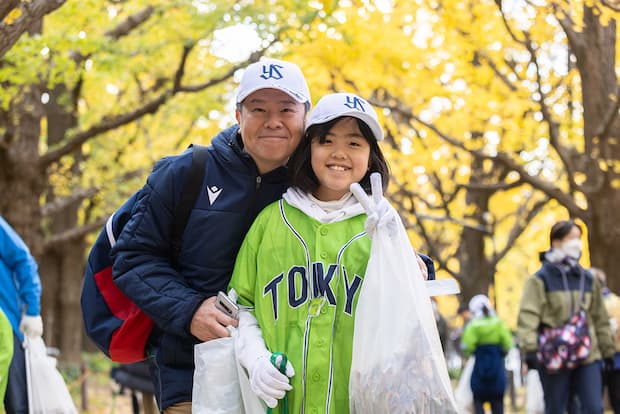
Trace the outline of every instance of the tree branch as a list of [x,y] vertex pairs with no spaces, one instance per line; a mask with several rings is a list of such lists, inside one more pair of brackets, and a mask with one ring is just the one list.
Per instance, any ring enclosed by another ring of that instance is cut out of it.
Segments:
[[60,198],[52,202],[47,204],[42,207],[41,212],[42,216],[48,216],[57,213],[62,210],[74,204],[74,203],[81,202],[83,199],[91,197],[96,194],[100,190],[97,188],[90,188],[88,189],[79,189],[74,192],[66,197]]
[[19,0],[4,0],[0,5],[0,22],[2,22],[11,10],[12,10],[18,6],[19,2]]
[[457,185],[468,190],[483,191],[490,193],[495,193],[499,191],[505,191],[516,188],[522,185],[523,181],[520,179],[512,183],[499,182],[492,184],[474,183],[460,184]]
[[105,223],[109,217],[104,217],[98,219],[91,223],[79,227],[75,227],[63,232],[54,235],[44,241],[43,247],[44,251],[52,250],[59,245],[72,241],[77,240],[94,231],[101,228]]
[[408,108],[404,104],[396,105],[390,105],[386,103],[373,100],[370,103],[379,107],[384,107],[399,113],[407,119],[412,120],[426,127],[447,143],[455,147],[470,153],[474,156],[482,159],[486,159],[503,164],[506,167],[517,172],[520,176],[522,181],[543,192],[550,198],[555,199],[569,211],[571,215],[585,220],[587,218],[588,210],[580,208],[569,194],[564,193],[559,187],[536,176],[530,175],[525,169],[525,167],[517,162],[508,153],[499,152],[495,155],[484,154],[484,151],[467,148],[464,143],[451,136],[445,134],[434,125],[424,121],[418,117]]
[[477,231],[486,235],[492,235],[492,232],[487,228],[483,226],[469,223],[464,220],[459,219],[449,216],[435,216],[427,214],[417,214],[416,217],[420,220],[428,220],[438,222],[451,222],[456,224],[462,227]]
[[607,8],[608,8],[615,12],[620,12],[620,4],[618,1],[619,0],[616,0],[616,3],[619,3],[618,5],[611,4],[610,1],[606,0],[600,0],[601,4]]
[[105,32],[104,35],[114,40],[118,40],[120,38],[129,34],[133,30],[149,19],[155,10],[153,6],[149,5],[140,11],[130,16],[122,22],[112,29]]
[[570,47],[573,51],[573,53],[582,57],[586,48],[582,32],[578,32],[573,29],[575,25],[569,15],[565,12],[563,7],[554,2],[551,3],[554,12],[553,14],[565,33]]
[[10,24],[4,21],[0,22],[0,59],[4,56],[24,33],[36,22],[37,22],[44,16],[54,11],[64,4],[66,0],[32,0],[19,2],[19,8],[22,15]]
[[609,109],[607,113],[604,115],[603,120],[600,127],[596,132],[594,136],[597,137],[597,136],[602,140],[608,138],[610,132],[614,121],[618,116],[620,109],[620,85],[616,85],[615,102]]
[[[503,249],[493,254],[493,267],[514,247],[514,244],[518,238],[529,224],[548,202],[548,197],[535,203],[533,207],[526,210],[527,202],[522,203],[517,212],[515,213],[516,217],[515,223],[511,229]],[[520,219],[520,215],[525,211],[527,212],[526,216],[522,219]]]
[[83,143],[96,136],[132,122],[147,114],[156,112],[162,105],[179,92],[198,92],[225,81],[231,77],[235,71],[248,65],[258,60],[266,51],[269,46],[253,53],[247,61],[237,64],[223,75],[199,85],[185,86],[181,84],[187,58],[195,43],[189,43],[184,46],[179,64],[172,79],[174,84],[171,89],[163,92],[156,98],[131,112],[111,117],[105,117],[97,124],[86,130],[78,132],[68,138],[66,142],[63,146],[49,151],[39,158],[39,167],[44,168],[56,161],[65,155],[69,154],[79,148]]

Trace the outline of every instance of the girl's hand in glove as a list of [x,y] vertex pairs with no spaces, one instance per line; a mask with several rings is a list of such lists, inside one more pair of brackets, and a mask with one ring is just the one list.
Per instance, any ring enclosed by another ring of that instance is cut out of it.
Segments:
[[249,376],[252,389],[256,395],[264,401],[268,407],[273,408],[277,406],[278,400],[285,396],[286,391],[290,391],[292,387],[289,383],[289,378],[295,374],[292,365],[288,361],[286,368],[286,375],[282,374],[270,361],[271,354],[268,352],[258,357],[254,362]]
[[385,227],[387,228],[389,236],[393,237],[397,234],[399,217],[397,212],[383,196],[381,175],[375,172],[370,175],[372,201],[358,183],[351,183],[350,190],[364,208],[368,216],[365,225],[365,230],[371,240],[373,239],[378,228]]
[[250,385],[255,394],[265,402],[268,407],[273,408],[277,406],[278,400],[283,398],[286,392],[292,389],[288,379],[294,375],[294,370],[290,362],[287,362],[286,369],[286,375],[280,372],[271,361],[271,353],[266,347],[257,320],[250,311],[241,311],[239,317],[237,354],[240,363],[246,369],[249,374]]

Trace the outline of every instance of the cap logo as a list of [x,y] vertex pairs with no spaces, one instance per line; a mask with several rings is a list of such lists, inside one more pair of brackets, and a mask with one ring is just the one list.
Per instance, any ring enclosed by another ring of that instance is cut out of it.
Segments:
[[269,64],[268,66],[263,64],[262,69],[262,74],[260,77],[266,80],[269,79],[274,79],[278,80],[283,78],[283,75],[279,72],[281,71],[278,70],[283,68],[283,66],[274,64]]
[[358,97],[352,96],[346,96],[346,102],[344,105],[348,107],[348,108],[355,109],[362,112],[366,112],[364,108],[364,106],[362,102]]

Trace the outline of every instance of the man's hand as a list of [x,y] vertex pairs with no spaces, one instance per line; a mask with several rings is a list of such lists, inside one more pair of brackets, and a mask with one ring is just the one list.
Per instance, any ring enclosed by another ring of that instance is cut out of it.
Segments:
[[190,326],[190,331],[195,337],[205,342],[214,339],[231,336],[227,326],[232,326],[237,327],[238,321],[228,316],[215,307],[215,296],[205,300],[194,314]]
[[20,323],[19,330],[26,336],[33,339],[36,338],[41,337],[43,332],[43,324],[42,319],[40,315],[32,316],[24,315]]

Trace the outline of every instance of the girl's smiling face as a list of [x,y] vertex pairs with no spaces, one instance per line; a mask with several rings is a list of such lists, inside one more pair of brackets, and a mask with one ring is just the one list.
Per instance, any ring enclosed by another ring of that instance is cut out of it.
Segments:
[[319,182],[318,186],[313,195],[321,201],[331,201],[340,199],[348,192],[351,184],[361,181],[368,171],[370,155],[370,145],[360,130],[357,119],[350,117],[346,117],[337,122],[329,131],[322,142],[318,136],[312,137],[311,146],[311,166]]

